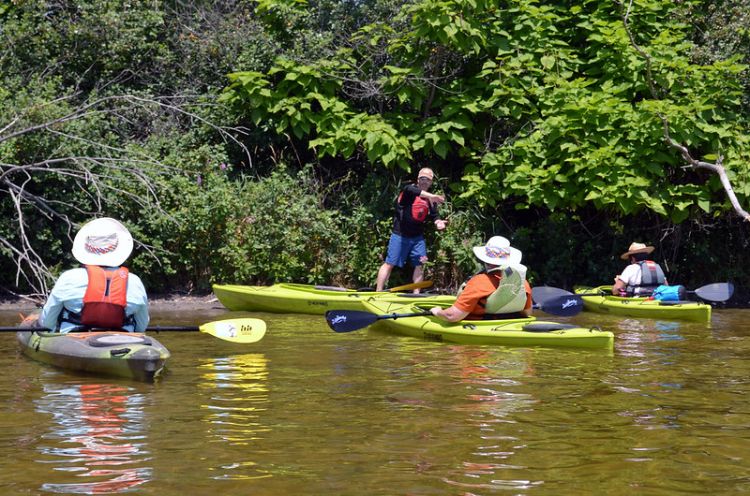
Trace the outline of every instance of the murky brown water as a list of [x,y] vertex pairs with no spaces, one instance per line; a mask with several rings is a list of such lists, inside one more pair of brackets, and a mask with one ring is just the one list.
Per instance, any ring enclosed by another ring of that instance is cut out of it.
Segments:
[[[268,321],[268,334],[253,345],[233,345],[200,333],[162,333],[157,336],[173,353],[167,376],[155,385],[75,375],[33,362],[18,354],[14,333],[0,334],[0,494],[108,494],[124,492],[163,496],[192,494],[273,495],[384,495],[595,494],[624,495],[731,494],[750,491],[750,310],[718,310],[711,325],[625,319],[584,313],[571,320],[582,324],[596,323],[616,333],[615,352],[554,349],[522,349],[448,345],[366,331],[338,334],[329,330],[320,316],[252,314]],[[207,312],[153,314],[153,324],[194,324],[236,314],[217,309]],[[0,325],[14,325],[17,312],[0,313]]]

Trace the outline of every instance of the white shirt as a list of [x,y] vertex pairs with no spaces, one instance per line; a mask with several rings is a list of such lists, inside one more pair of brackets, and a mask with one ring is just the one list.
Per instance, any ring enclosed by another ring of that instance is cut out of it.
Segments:
[[[56,282],[45,304],[39,317],[39,325],[54,330],[58,327],[58,319],[62,311],[66,310],[70,312],[80,314],[83,307],[83,299],[88,283],[88,275],[85,268],[77,268],[63,272]],[[130,325],[124,328],[129,331],[144,332],[149,324],[148,301],[146,291],[139,277],[131,273],[128,277],[126,298],[127,304],[125,312],[127,316],[134,316],[135,322],[135,330]],[[68,332],[75,327],[72,323],[62,322],[60,332]]]
[[635,287],[640,285],[642,280],[642,275],[641,266],[637,263],[628,265],[618,277],[626,286],[631,286]]

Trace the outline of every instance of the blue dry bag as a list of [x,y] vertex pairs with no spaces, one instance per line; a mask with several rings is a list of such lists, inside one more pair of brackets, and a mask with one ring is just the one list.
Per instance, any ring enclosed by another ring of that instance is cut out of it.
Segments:
[[665,285],[660,285],[653,291],[652,296],[655,299],[661,301],[680,301],[685,299],[686,290],[685,290],[684,286],[680,285],[669,286]]

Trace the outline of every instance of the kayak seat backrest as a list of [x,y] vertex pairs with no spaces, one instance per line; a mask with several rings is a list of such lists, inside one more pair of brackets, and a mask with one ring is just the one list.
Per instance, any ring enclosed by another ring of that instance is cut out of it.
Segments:
[[520,264],[509,266],[504,266],[498,269],[502,274],[502,278],[497,288],[491,295],[487,297],[486,308],[487,313],[498,314],[521,312],[525,308],[527,299],[525,281],[526,267]]

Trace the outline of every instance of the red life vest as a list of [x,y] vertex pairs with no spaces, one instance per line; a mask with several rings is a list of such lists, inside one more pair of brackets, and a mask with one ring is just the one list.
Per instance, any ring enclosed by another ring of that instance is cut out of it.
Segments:
[[88,280],[87,289],[83,299],[83,308],[81,314],[81,324],[91,327],[115,329],[120,329],[126,324],[126,318],[128,269],[124,266],[112,269],[106,269],[100,266],[86,265]]
[[[418,222],[424,222],[428,215],[430,211],[430,206],[429,202],[420,196],[415,197],[411,206],[410,214],[413,221]],[[398,206],[402,206],[401,202],[403,196],[403,192],[401,192],[398,197],[397,202]]]

